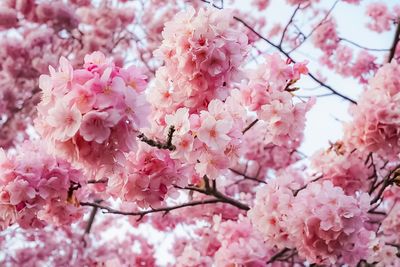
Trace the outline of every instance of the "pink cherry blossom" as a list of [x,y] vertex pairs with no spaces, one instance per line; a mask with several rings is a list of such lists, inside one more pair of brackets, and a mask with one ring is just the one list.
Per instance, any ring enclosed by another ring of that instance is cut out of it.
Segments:
[[394,17],[390,12],[386,4],[378,2],[373,2],[375,3],[370,3],[367,7],[366,11],[366,15],[371,18],[372,21],[367,24],[368,27],[372,30],[380,33],[381,32],[386,31],[390,29],[392,20],[394,20]]
[[68,108],[60,102],[60,105],[53,108],[48,111],[48,122],[49,126],[53,128],[53,133],[52,137],[57,140],[61,141],[65,141],[69,139],[75,135],[80,128],[82,119],[82,115],[79,110],[75,105],[70,108]]
[[113,62],[105,57],[100,51],[86,56],[84,68],[73,70],[70,62],[64,58],[60,60],[60,72],[51,71],[50,76],[42,76],[40,85],[44,92],[44,96],[38,106],[39,115],[35,123],[37,131],[48,141],[55,141],[55,146],[62,151],[64,155],[73,160],[83,160],[84,165],[93,171],[93,175],[100,175],[99,167],[110,170],[116,162],[116,160],[136,147],[136,136],[138,132],[138,128],[146,125],[148,108],[144,96],[143,88],[132,88],[130,83],[136,82],[139,86],[144,86],[146,77],[140,74],[130,73],[139,71],[136,67],[125,70],[115,66]]
[[289,235],[289,226],[287,221],[291,215],[291,208],[295,200],[292,192],[288,186],[277,178],[277,181],[269,181],[267,185],[258,190],[255,201],[255,206],[249,211],[248,215],[254,226],[262,235],[263,239],[266,241],[271,242],[271,245],[277,246],[278,248],[293,247],[293,243]]
[[[299,255],[305,257],[308,261],[320,264],[334,264],[339,261],[349,264],[356,264],[359,260],[368,256],[368,247],[370,238],[373,233],[365,228],[365,223],[368,218],[367,213],[369,209],[369,204],[370,198],[365,194],[355,197],[347,196],[341,188],[334,186],[329,180],[322,183],[310,183],[305,190],[300,191],[293,203],[292,211],[296,216],[290,216],[287,222],[289,229],[291,240],[299,252]],[[344,246],[344,244],[354,244],[351,246]]]
[[41,227],[47,224],[66,225],[81,218],[82,212],[77,199],[83,197],[79,191],[80,186],[72,190],[73,186],[82,185],[85,183],[83,175],[81,171],[72,167],[71,164],[60,158],[50,155],[38,144],[25,143],[17,151],[16,155],[10,154],[2,156],[0,164],[2,167],[0,173],[0,200],[1,228],[4,229],[10,225],[16,223],[25,228],[37,227]]
[[118,120],[119,122],[119,116],[117,115],[110,114],[105,111],[100,112],[96,111],[90,111],[83,116],[82,120],[82,124],[79,130],[81,135],[85,141],[94,141],[100,144],[107,140],[111,132],[110,128],[114,126]]
[[349,143],[351,148],[355,147],[364,152],[376,152],[387,157],[394,158],[400,152],[398,143],[397,132],[399,120],[399,116],[396,112],[396,107],[400,99],[398,94],[399,90],[399,81],[397,73],[399,73],[400,69],[395,61],[380,68],[374,78],[370,80],[369,87],[361,97],[358,105],[350,110],[354,118],[353,123],[345,125],[345,142]]
[[217,150],[224,149],[227,144],[230,140],[230,137],[226,134],[232,129],[232,122],[225,120],[215,120],[214,116],[209,116],[203,113],[201,117],[202,123],[197,134],[199,139],[212,149]]

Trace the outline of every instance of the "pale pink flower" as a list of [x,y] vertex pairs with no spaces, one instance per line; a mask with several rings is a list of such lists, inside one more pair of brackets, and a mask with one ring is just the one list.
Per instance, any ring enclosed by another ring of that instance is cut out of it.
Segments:
[[256,5],[259,11],[261,11],[265,10],[268,6],[270,2],[269,0],[253,0],[252,3],[252,4]]
[[81,125],[82,115],[78,108],[74,104],[70,109],[62,103],[57,103],[55,107],[49,110],[47,120],[50,126],[54,128],[53,138],[60,141],[65,141],[71,138],[76,134],[79,129]]
[[78,84],[75,84],[73,90],[65,96],[65,97],[69,103],[70,102],[74,103],[81,113],[83,114],[91,110],[93,107],[96,101],[96,97],[94,93],[89,89],[85,87]]
[[379,2],[373,2],[368,5],[366,11],[366,15],[371,18],[372,21],[367,24],[368,28],[379,33],[382,32],[390,30],[392,23],[395,19],[395,15],[390,12],[387,6],[387,4]]
[[228,142],[232,139],[227,135],[232,127],[232,121],[228,120],[220,119],[222,120],[217,120],[211,115],[204,114],[204,116],[201,116],[202,122],[200,127],[197,133],[198,138],[213,150],[220,150],[225,148]]
[[189,113],[187,108],[181,108],[176,111],[174,115],[166,115],[165,118],[165,122],[166,122],[168,126],[174,126],[174,127],[176,134],[182,135],[188,132],[190,128],[189,117]]
[[65,57],[61,57],[59,61],[60,66],[57,72],[56,70],[55,72],[54,68],[50,67],[49,68],[53,84],[54,92],[58,94],[62,94],[66,93],[69,88],[70,90],[72,80],[73,78],[73,69],[71,64]]
[[289,235],[287,220],[292,214],[291,208],[293,204],[294,198],[293,194],[289,187],[281,181],[281,177],[277,177],[276,181],[271,179],[266,186],[259,188],[256,195],[255,206],[248,212],[248,216],[256,229],[261,233],[264,240],[279,248],[289,247],[288,248],[294,247]]
[[115,114],[111,114],[106,111],[99,112],[97,111],[91,111],[87,113],[82,117],[82,122],[81,126],[79,130],[80,135],[87,141],[94,141],[98,143],[102,143],[107,140],[111,132],[110,128],[114,126],[119,120],[119,115]]

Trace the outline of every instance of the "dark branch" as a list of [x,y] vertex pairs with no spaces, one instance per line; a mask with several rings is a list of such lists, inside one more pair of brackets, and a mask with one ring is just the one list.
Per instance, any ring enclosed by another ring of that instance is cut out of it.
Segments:
[[259,120],[260,119],[256,119],[248,125],[242,132],[243,135],[245,133],[252,128]]
[[247,175],[246,174],[231,168],[229,168],[229,170],[238,175],[244,176],[243,177],[244,179],[249,180],[255,181],[255,182],[267,184],[268,183],[262,180],[254,177],[251,177]]
[[339,38],[339,41],[343,41],[351,44],[357,47],[365,50],[381,52],[386,52],[390,50],[388,49],[383,49],[369,48],[362,45],[356,43],[352,41],[345,38]]
[[305,189],[308,185],[321,179],[323,177],[322,175],[312,180],[311,181],[300,188],[296,190],[293,191],[293,195],[296,196],[297,196],[297,195],[301,190]]
[[285,35],[289,27],[292,23],[296,14],[300,8],[300,3],[294,11],[291,17],[290,18],[289,22],[287,23],[284,29],[280,40],[279,45],[281,47],[285,37]]
[[281,257],[289,251],[291,250],[287,248],[285,248],[283,249],[271,257],[267,262],[267,264],[269,264],[273,262]]
[[141,218],[146,215],[152,213],[162,212],[167,213],[173,210],[181,208],[195,206],[199,205],[212,204],[222,202],[218,199],[207,199],[205,200],[195,201],[182,204],[174,206],[166,207],[140,211],[135,211],[129,212],[117,210],[110,207],[104,206],[97,203],[83,202],[79,203],[83,206],[89,206],[100,209],[105,213],[133,216],[138,216]]
[[170,126],[168,133],[167,141],[165,142],[159,142],[161,141],[151,139],[147,137],[142,133],[138,135],[138,138],[143,142],[144,142],[153,147],[156,147],[160,149],[166,149],[172,151],[176,149],[176,148],[172,143],[173,134],[175,131],[175,130],[174,126]]
[[98,210],[98,207],[94,206],[90,214],[90,216],[87,223],[85,230],[85,234],[89,234],[91,229],[94,222],[94,220]]
[[391,62],[395,55],[396,49],[400,39],[400,18],[398,18],[397,22],[397,26],[393,42],[392,47],[391,47],[388,59],[388,62]]
[[213,196],[218,199],[220,203],[226,203],[236,207],[240,209],[248,211],[250,208],[249,206],[234,199],[221,193],[221,192],[217,190],[216,182],[213,179],[212,184],[212,186],[210,186],[210,182],[208,178],[206,176],[203,178],[205,183],[205,187],[204,189],[199,187],[194,186],[190,186],[182,187],[175,185],[175,187],[179,189],[195,191],[206,195]]
[[93,180],[88,180],[87,183],[90,184],[107,183],[108,181],[108,179],[103,179],[97,180],[91,179]]

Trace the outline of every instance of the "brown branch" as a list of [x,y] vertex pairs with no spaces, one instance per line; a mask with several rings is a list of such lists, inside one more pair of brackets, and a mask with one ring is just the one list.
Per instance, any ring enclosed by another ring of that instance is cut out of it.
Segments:
[[173,134],[175,131],[175,130],[174,126],[170,126],[168,134],[167,141],[165,142],[159,142],[161,141],[151,139],[147,137],[142,133],[138,135],[138,138],[143,142],[144,142],[153,147],[156,147],[160,149],[166,149],[172,151],[176,149],[176,148],[172,143]]
[[296,14],[300,8],[300,3],[296,8],[291,16],[289,21],[286,25],[282,33],[281,38],[279,44],[280,48],[281,47],[285,37],[285,35],[289,27],[293,21]]
[[252,128],[259,120],[260,119],[256,119],[248,125],[242,132],[243,135],[245,133]]
[[283,256],[286,252],[290,251],[290,249],[289,248],[286,248],[282,249],[282,250],[278,252],[270,258],[267,262],[267,264],[269,264],[273,262]]
[[210,186],[210,184],[209,180],[207,176],[204,176],[203,179],[204,179],[205,187],[204,189],[199,187],[194,186],[190,186],[182,187],[175,185],[175,189],[176,188],[184,190],[189,190],[198,192],[206,195],[213,196],[217,199],[222,203],[226,203],[236,207],[240,209],[248,211],[250,208],[249,206],[234,199],[228,196],[223,194],[219,191],[218,191],[215,180],[212,180],[212,186]]
[[91,229],[94,222],[94,220],[98,210],[98,207],[94,206],[90,214],[90,216],[88,220],[88,222],[85,229],[85,234],[89,234]]
[[195,206],[199,205],[212,204],[221,202],[221,200],[217,199],[205,199],[207,200],[194,201],[174,206],[153,209],[140,211],[135,211],[129,212],[117,210],[110,207],[104,206],[97,203],[85,202],[83,202],[79,203],[83,206],[90,206],[95,208],[100,209],[105,213],[117,214],[121,215],[134,216],[138,216],[141,218],[146,215],[148,214],[160,212],[164,212],[165,214],[173,210],[181,208]]
[[393,42],[392,47],[391,47],[388,59],[388,62],[392,62],[390,61],[394,58],[397,46],[400,40],[400,18],[398,18],[397,22],[397,26]]
[[300,188],[296,190],[293,191],[293,195],[296,196],[297,196],[297,195],[301,190],[305,189],[308,185],[321,179],[323,177],[322,175],[312,180],[311,181]]
[[255,182],[267,184],[267,182],[257,178],[248,176],[246,174],[231,168],[229,168],[230,171],[234,173],[243,177],[244,179],[249,180],[255,181]]
[[386,52],[390,50],[391,49],[385,49],[369,48],[354,42],[348,39],[344,38],[339,38],[339,41],[343,41],[353,45],[357,47],[365,50],[381,52]]
[[107,183],[108,181],[108,179],[102,179],[98,180],[90,179],[92,180],[88,180],[87,183],[90,184]]
[[381,187],[377,194],[371,201],[371,205],[377,203],[381,198],[386,188],[391,185],[395,182],[396,178],[398,178],[398,174],[397,172],[399,171],[400,165],[397,165],[394,169],[390,171],[388,175],[384,178],[382,182],[377,185],[376,186],[372,192],[370,191],[371,193],[381,185]]

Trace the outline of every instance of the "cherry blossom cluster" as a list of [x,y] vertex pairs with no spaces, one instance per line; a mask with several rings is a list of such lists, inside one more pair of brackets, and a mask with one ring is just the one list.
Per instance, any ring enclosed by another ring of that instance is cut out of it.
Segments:
[[0,131],[0,145],[4,148],[10,148],[30,138],[25,132],[32,124],[32,119],[35,115],[35,106],[39,100],[38,78],[40,74],[47,74],[49,65],[55,66],[61,56],[69,56],[74,67],[81,64],[81,59],[87,54],[99,50],[108,55],[112,53],[116,59],[118,65],[122,65],[124,60],[121,55],[132,45],[127,28],[134,20],[134,12],[130,3],[121,3],[124,1],[100,1],[102,2],[67,0],[63,1],[13,0],[4,0],[0,6],[0,62],[0,109],[2,116]]
[[346,150],[341,143],[333,145],[327,150],[320,150],[315,153],[312,158],[312,167],[321,175],[323,180],[330,180],[334,186],[337,186],[342,188],[347,195],[352,195],[359,191],[366,192],[370,189],[370,179],[373,174],[373,168],[368,166],[363,155],[356,150],[352,151],[346,151]]
[[243,139],[242,152],[246,159],[257,165],[257,170],[255,174],[265,173],[268,170],[279,170],[287,167],[301,159],[300,155],[296,151],[299,145],[300,140],[292,142],[292,141],[278,145],[274,144],[269,140],[270,135],[268,123],[264,121],[258,121],[251,129],[246,132]]
[[259,232],[263,236],[264,240],[268,240],[272,246],[276,246],[278,248],[292,247],[292,241],[289,235],[288,228],[288,220],[292,215],[292,206],[294,202],[293,190],[299,188],[299,184],[287,180],[286,175],[278,176],[277,180],[270,180],[267,185],[258,189],[255,200],[255,206],[247,213],[254,226]]
[[190,8],[177,14],[172,21],[166,23],[162,33],[163,39],[162,45],[156,52],[159,58],[165,61],[165,66],[157,71],[155,85],[151,92],[152,104],[163,113],[169,113],[183,106],[188,107],[191,113],[198,111],[207,107],[207,103],[214,99],[224,99],[227,95],[227,88],[241,77],[240,67],[245,59],[248,47],[248,39],[245,34],[232,28],[232,14],[228,12],[215,10],[210,8],[197,10]]
[[74,69],[68,60],[62,56],[58,70],[50,67],[50,75],[42,75],[39,82],[43,93],[42,100],[38,106],[38,116],[35,125],[41,136],[52,143],[59,153],[63,151],[68,158],[84,163],[89,168],[98,172],[102,169],[106,170],[115,163],[117,159],[122,160],[123,154],[132,151],[136,145],[136,138],[139,128],[146,123],[147,105],[143,91],[146,85],[146,77],[142,75],[139,69],[133,66],[126,69],[119,68],[110,60],[106,59],[102,52],[95,52],[86,56],[83,68]]
[[398,135],[399,129],[399,114],[397,109],[400,99],[400,65],[393,61],[380,68],[374,78],[370,80],[369,87],[361,96],[357,106],[351,107],[351,112],[353,116],[353,122],[346,125],[344,142],[349,144],[350,149],[355,148],[360,151],[366,153],[373,152],[377,153],[385,158],[392,159],[396,157],[400,151]]
[[17,222],[22,228],[39,228],[44,226],[48,223],[59,225],[67,225],[79,219],[82,215],[82,210],[79,206],[79,199],[83,196],[79,189],[85,183],[85,179],[81,170],[72,167],[70,163],[58,157],[49,155],[40,145],[36,145],[29,143],[24,143],[17,151],[16,155],[2,151],[0,157],[0,228],[4,229]]
[[[4,0],[0,7],[0,148],[0,183],[0,266],[50,265],[63,266],[288,266],[321,265],[325,266],[400,265],[399,208],[400,195],[399,96],[400,83],[399,6],[377,2],[366,5],[366,28],[376,33],[387,33],[395,28],[391,44],[374,49],[364,40],[355,40],[341,32],[341,23],[335,15],[337,7],[345,9],[347,4],[360,4],[360,0],[333,1],[332,6],[320,0],[248,0],[249,12],[241,1],[163,0],[134,1],[120,0]],[[326,149],[319,149],[312,155],[303,150],[306,116],[315,102],[314,91],[317,97],[332,95],[350,102],[351,120],[344,123],[344,136]],[[358,100],[353,99],[332,80],[324,78],[326,70],[366,87]],[[282,17],[284,24],[265,14],[276,8],[276,1],[294,13]],[[158,235],[173,245],[164,259],[165,243],[157,240]]]
[[390,30],[394,22],[399,19],[400,15],[400,5],[394,5],[393,10],[389,10],[388,6],[384,3],[378,2],[373,2],[368,5],[366,10],[366,14],[371,20],[367,25],[368,28],[379,33]]
[[377,57],[366,50],[361,50],[356,53],[356,51],[343,43],[338,34],[336,22],[332,19],[326,21],[315,30],[315,34],[313,36],[313,44],[324,53],[320,58],[320,62],[337,73],[346,77],[352,77],[357,79],[362,83],[367,83],[372,73],[376,72],[378,68]]
[[[40,264],[50,264],[54,266],[126,266],[134,264],[134,266],[156,266],[154,255],[154,247],[142,236],[128,232],[123,236],[107,238],[105,234],[110,225],[110,223],[121,226],[118,220],[103,219],[100,223],[96,223],[91,236],[82,236],[82,225],[74,225],[71,227],[63,227],[47,226],[41,230],[33,229],[13,229],[10,231],[0,233],[0,247],[2,251],[10,250],[12,251],[0,259],[1,266],[34,266]],[[8,235],[10,238],[4,238]]]
[[176,146],[176,150],[170,155],[175,158],[194,164],[197,174],[201,177],[206,175],[213,179],[217,178],[225,170],[237,162],[240,156],[241,142],[243,134],[241,130],[245,127],[244,120],[246,113],[245,109],[238,100],[239,92],[235,89],[230,96],[223,102],[217,99],[211,101],[208,105],[208,109],[200,111],[200,114],[193,114],[189,116],[189,108],[181,108],[173,115],[167,115],[165,119],[168,126],[172,126],[176,127],[172,143]]
[[239,265],[261,266],[268,260],[271,255],[271,251],[264,242],[263,238],[254,230],[249,219],[242,216],[237,220],[235,221],[228,220],[220,223],[214,223],[214,228],[217,233],[217,238],[221,245],[221,246],[215,253],[215,261],[216,266]]
[[[277,183],[271,182],[258,193],[255,206],[249,213],[251,220],[264,237],[266,241],[273,240],[276,246],[292,248],[296,248],[300,256],[312,263],[332,265],[339,263],[352,265],[365,258],[369,255],[369,245],[373,232],[366,229],[367,213],[370,207],[368,194],[362,194],[356,197],[346,195],[340,187],[336,187],[329,181],[311,183],[295,196],[288,188],[277,186]],[[276,213],[271,213],[272,209]]]
[[212,229],[200,229],[196,231],[196,239],[190,241],[183,239],[178,239],[174,245],[173,253],[177,255],[176,266],[211,266],[213,262],[217,266],[241,265],[248,266],[264,266],[274,251],[268,248],[268,244],[264,243],[263,239],[253,227],[248,218],[242,216],[236,221],[229,220],[221,222],[221,218],[214,215]]
[[256,70],[252,70],[249,76],[249,82],[241,87],[242,99],[246,106],[252,111],[257,113],[258,118],[266,122],[265,127],[269,130],[264,138],[267,143],[271,143],[279,146],[291,144],[293,149],[297,147],[302,139],[302,133],[305,126],[305,113],[310,109],[315,100],[295,103],[294,98],[290,91],[297,90],[291,86],[299,80],[301,75],[307,74],[308,71],[305,63],[296,63],[292,65],[284,60],[277,54],[273,54],[265,56],[265,63],[259,65]]
[[167,197],[177,198],[179,195],[174,186],[186,186],[188,182],[187,180],[190,175],[190,169],[181,164],[181,162],[170,157],[169,153],[164,150],[154,149],[144,144],[140,146],[137,152],[132,152],[127,156],[127,160],[122,170],[115,175],[111,176],[108,181],[107,190],[112,196],[120,197],[123,201],[134,202],[141,207],[156,207],[161,205]]

